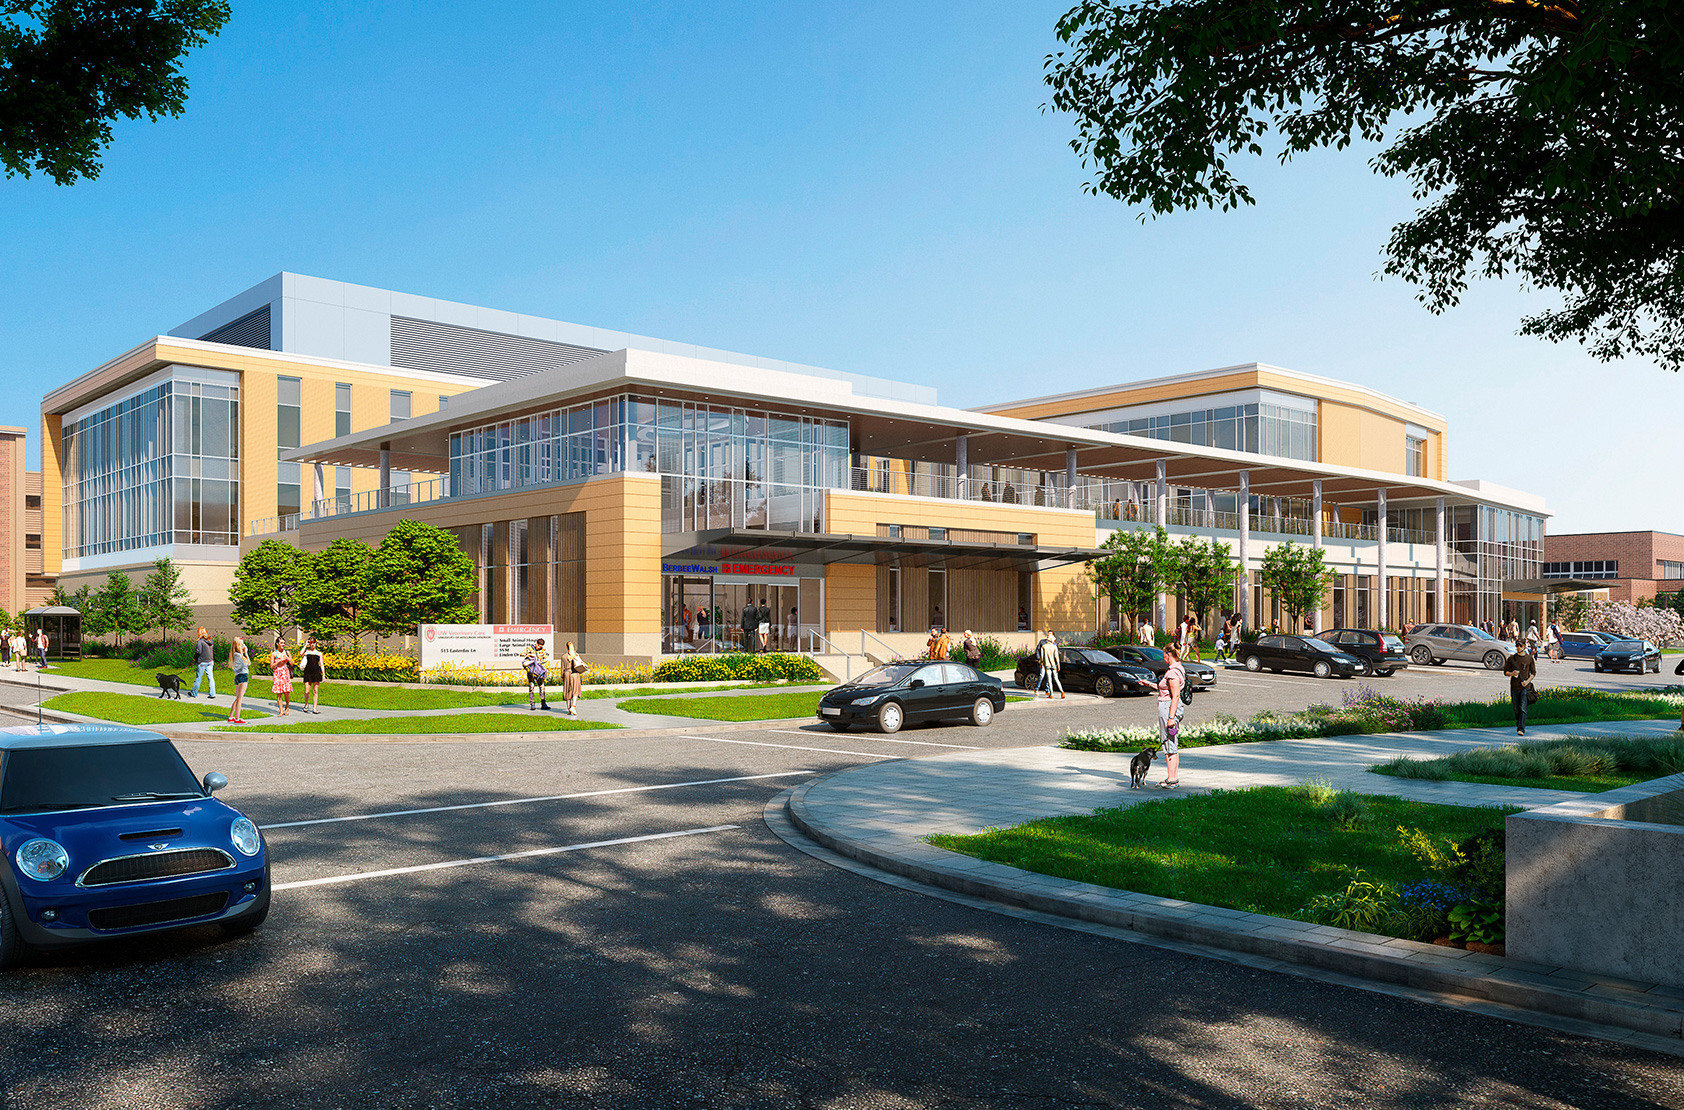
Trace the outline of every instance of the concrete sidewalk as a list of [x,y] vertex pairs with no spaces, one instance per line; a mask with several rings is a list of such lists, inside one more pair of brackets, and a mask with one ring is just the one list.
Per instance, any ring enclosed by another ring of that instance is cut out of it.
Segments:
[[[1399,754],[1423,759],[1514,740],[1512,729],[1483,729],[1264,742],[1185,749],[1179,791],[1128,789],[1128,753],[1098,753],[1047,747],[975,751],[864,765],[817,779],[789,792],[784,809],[795,828],[827,849],[901,877],[992,902],[1217,948],[1518,1008],[1570,1023],[1575,1031],[1684,1052],[1684,991],[1460,950],[1119,890],[1029,872],[933,847],[924,838],[937,833],[971,833],[1047,817],[1241,786],[1293,784],[1316,777],[1342,788],[1446,804],[1536,806],[1587,795],[1491,785],[1399,779],[1366,770]],[[1533,727],[1529,739],[1598,735],[1666,735],[1676,728],[1668,721]]]

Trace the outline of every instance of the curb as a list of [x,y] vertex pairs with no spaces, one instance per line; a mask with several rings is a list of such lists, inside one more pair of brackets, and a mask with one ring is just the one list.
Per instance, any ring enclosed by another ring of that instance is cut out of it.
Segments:
[[827,829],[807,805],[807,794],[844,770],[809,781],[791,791],[784,806],[790,822],[805,836],[847,858],[917,882],[996,903],[1167,939],[1217,948],[1401,986],[1466,997],[1676,1041],[1684,1038],[1684,993],[1648,994],[1636,983],[1629,990],[1612,981],[1584,976],[1577,990],[1542,982],[1555,970],[1551,967],[1337,928],[1141,894],[1036,874],[931,847],[915,858]]
[[812,717],[649,728],[600,728],[498,733],[426,733],[404,734],[380,733],[294,733],[287,731],[248,733],[213,731],[173,731],[164,726],[139,726],[174,740],[235,742],[386,743],[525,743],[573,738],[594,739],[621,738],[630,739],[727,731],[751,731],[782,725],[811,723]]

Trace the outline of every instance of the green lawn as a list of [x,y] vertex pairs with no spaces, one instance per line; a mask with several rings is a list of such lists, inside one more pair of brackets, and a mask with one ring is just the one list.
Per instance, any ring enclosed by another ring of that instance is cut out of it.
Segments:
[[[43,708],[50,711],[58,711],[134,725],[190,723],[227,720],[229,699],[224,698],[215,703],[100,692],[73,692],[58,695],[44,702]],[[248,719],[267,717],[268,713],[242,709]]]
[[292,725],[274,723],[264,726],[221,726],[213,731],[249,733],[376,734],[428,735],[458,733],[526,733],[616,728],[621,726],[570,717],[534,714],[463,713],[420,717],[390,717],[365,720],[313,721]]
[[1377,773],[1403,778],[1436,781],[1459,781],[1590,792],[1599,792],[1684,771],[1684,738],[1676,735],[1653,737],[1591,737],[1520,741],[1502,746],[1461,751],[1434,760],[1413,760],[1401,757],[1370,768]]
[[[584,687],[581,695],[582,699],[613,699],[656,696],[682,696],[736,690],[754,690],[773,689],[794,685],[817,686],[823,683],[766,682],[762,683],[728,684],[673,688],[657,686],[617,689]],[[550,686],[550,696],[554,697],[559,686]]]
[[821,691],[722,697],[670,697],[631,699],[618,703],[619,708],[631,712],[728,721],[747,721],[815,717]]
[[[481,707],[525,703],[525,686],[471,691],[404,687],[395,685],[328,681],[320,687],[318,700],[321,705],[372,710],[421,710]],[[66,675],[156,688],[156,670],[144,670],[124,660],[86,659],[53,668]],[[254,676],[247,686],[247,697],[268,700],[274,699],[271,680]],[[231,672],[220,667],[216,673],[219,703],[232,695]],[[190,686],[193,676],[192,668],[178,672],[165,668],[181,675],[184,688]],[[302,696],[302,685],[295,681],[293,695],[295,700]]]
[[940,835],[928,838],[938,847],[1035,872],[1142,893],[1310,921],[1305,909],[1312,897],[1343,889],[1350,880],[1346,867],[1362,868],[1365,880],[1401,885],[1430,878],[1403,844],[1396,828],[1401,825],[1459,841],[1484,828],[1500,828],[1510,809],[1461,807],[1412,802],[1387,796],[1361,795],[1368,812],[1362,825],[1346,832],[1335,828],[1325,809],[1302,791],[1283,787],[1255,787],[1100,810],[1092,815],[1042,819],[1012,828],[962,836]]

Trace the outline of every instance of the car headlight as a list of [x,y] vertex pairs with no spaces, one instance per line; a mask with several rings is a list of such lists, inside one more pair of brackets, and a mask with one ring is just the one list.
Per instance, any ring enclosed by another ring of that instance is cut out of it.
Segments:
[[249,857],[257,855],[261,847],[260,835],[255,825],[248,818],[240,817],[233,822],[230,832],[232,843],[242,854]]
[[21,874],[40,881],[47,881],[57,878],[65,872],[69,864],[68,852],[55,841],[44,838],[35,838],[23,843],[14,855]]
[[881,699],[885,695],[882,693],[876,693],[857,698],[850,704],[856,705],[868,705]]

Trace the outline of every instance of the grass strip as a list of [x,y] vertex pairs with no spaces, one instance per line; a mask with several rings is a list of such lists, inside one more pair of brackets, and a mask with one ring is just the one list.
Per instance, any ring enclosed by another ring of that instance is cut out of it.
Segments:
[[[319,687],[318,704],[342,708],[407,711],[480,707],[519,704],[525,701],[525,687],[494,688],[482,691],[460,691],[332,681],[331,677]],[[124,660],[85,659],[56,666],[50,671],[72,676],[156,688],[156,673],[179,673],[186,688],[193,681],[193,671],[178,672],[168,668],[144,670]],[[272,680],[254,675],[247,687],[247,698],[274,700]],[[221,697],[232,696],[231,671],[220,667],[216,675]],[[293,700],[302,699],[302,684],[295,679],[293,686]]]
[[355,720],[313,721],[290,725],[276,723],[265,726],[221,726],[213,732],[333,734],[338,735],[368,734],[431,735],[466,733],[529,733],[618,728],[617,725],[574,718],[540,715],[465,713]]
[[[782,688],[793,685],[812,686],[820,683],[782,682],[769,682],[765,683],[727,684],[680,688],[676,689],[649,686],[621,689],[601,689],[583,688],[581,699],[614,699],[657,696],[669,697],[743,690],[751,691]],[[548,688],[553,698],[558,687],[554,685]]]
[[1648,737],[1585,737],[1519,741],[1499,747],[1465,750],[1427,761],[1400,757],[1369,768],[1374,772],[1400,778],[1433,781],[1461,781],[1581,791],[1599,791],[1684,772],[1684,737],[1676,735]]
[[[228,714],[228,698],[216,703],[168,699],[138,695],[83,691],[57,695],[42,703],[45,710],[69,713],[132,725],[195,723],[210,721],[226,721]],[[250,719],[268,717],[267,713],[245,708],[241,711]]]
[[[1327,807],[1304,790],[1286,787],[1253,787],[1198,796],[1153,800],[1079,816],[1055,817],[969,835],[938,835],[927,838],[938,847],[1033,872],[1130,891],[1303,920],[1314,920],[1305,910],[1312,897],[1344,889],[1350,881],[1349,868],[1362,868],[1364,880],[1402,886],[1430,877],[1403,843],[1397,829],[1403,825],[1458,842],[1485,828],[1499,828],[1513,808],[1481,808],[1421,803],[1382,795],[1359,795],[1365,815],[1355,828],[1337,829]],[[1118,762],[1119,781],[1126,775],[1126,764]]]
[[816,716],[821,691],[798,692],[722,697],[668,697],[632,699],[619,702],[618,708],[631,712],[724,721],[745,721],[787,719]]

